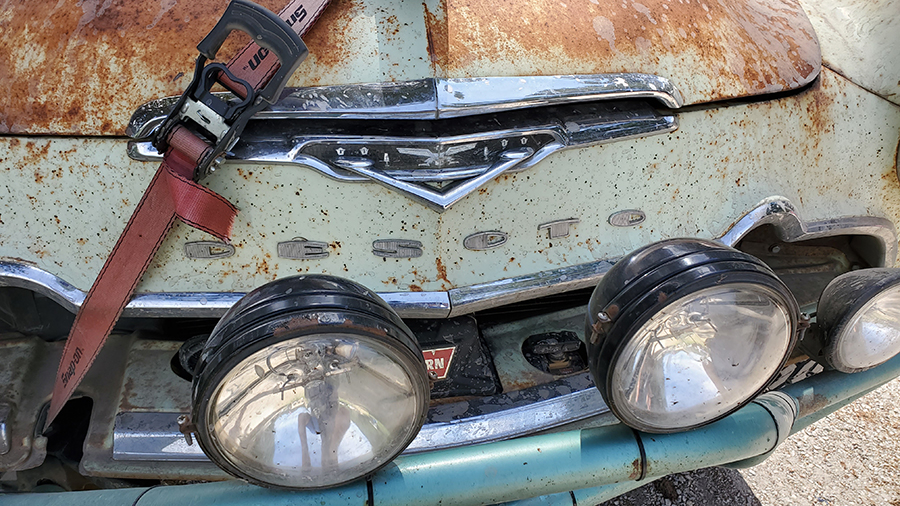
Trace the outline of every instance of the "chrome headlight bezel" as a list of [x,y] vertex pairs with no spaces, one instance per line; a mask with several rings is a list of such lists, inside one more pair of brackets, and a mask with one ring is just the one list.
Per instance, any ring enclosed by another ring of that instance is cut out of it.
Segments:
[[[671,239],[648,245],[625,256],[604,276],[592,295],[586,320],[586,337],[590,367],[595,383],[611,411],[627,425],[646,432],[667,433],[689,430],[721,419],[745,405],[762,392],[774,380],[795,346],[802,325],[799,307],[788,287],[760,260],[750,255],[714,242],[697,239]],[[626,345],[661,310],[709,287],[752,285],[770,293],[785,309],[790,322],[783,355],[777,364],[773,364],[766,381],[741,397],[741,401],[713,418],[685,426],[667,427],[653,425],[637,420],[616,403],[612,390],[615,368]]]

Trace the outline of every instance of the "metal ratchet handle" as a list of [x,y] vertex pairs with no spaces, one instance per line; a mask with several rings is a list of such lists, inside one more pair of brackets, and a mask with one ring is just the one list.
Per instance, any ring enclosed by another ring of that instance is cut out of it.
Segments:
[[259,97],[271,104],[275,102],[280,95],[288,79],[308,54],[308,49],[301,39],[286,22],[267,9],[247,0],[232,0],[223,15],[207,36],[196,47],[202,55],[211,60],[215,58],[218,50],[233,30],[239,30],[250,35],[254,42],[275,54],[280,63],[280,67],[265,87],[257,92]]

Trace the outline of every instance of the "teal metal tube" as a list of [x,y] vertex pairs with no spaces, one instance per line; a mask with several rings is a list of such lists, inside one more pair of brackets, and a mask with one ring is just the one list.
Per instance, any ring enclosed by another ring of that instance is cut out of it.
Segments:
[[410,456],[397,460],[372,478],[375,504],[435,505],[457,502],[461,504],[489,504],[526,498],[549,493],[564,492],[595,484],[604,484],[638,479],[641,471],[641,452],[632,430],[622,425],[536,436],[514,440]]
[[795,398],[799,405],[799,415],[791,433],[797,432],[859,398],[900,375],[900,354],[881,365],[866,371],[850,374],[833,371],[822,372],[811,379],[783,387],[782,391]]
[[[810,379],[784,387],[779,391],[793,398],[799,409],[798,417],[794,422],[790,432],[794,434],[899,376],[900,376],[900,354],[884,364],[868,371],[851,374],[847,374],[836,371],[823,372]],[[549,502],[533,502],[520,501],[507,503],[511,506],[529,506],[533,504],[553,504],[568,505],[573,498],[576,505],[591,505],[603,502],[665,475],[660,475],[637,482],[602,486],[536,498],[532,500],[544,500]],[[762,462],[771,451],[755,457],[734,462],[730,467],[744,468]]]
[[[770,452],[790,428],[792,418],[777,414],[796,408],[779,405],[798,403],[800,418],[794,427],[810,423],[900,374],[900,356],[872,370],[852,375],[828,372],[782,389],[789,396],[769,394],[720,421],[690,432],[662,435],[636,433],[621,425],[544,435],[402,457],[374,475],[369,483],[360,481],[341,488],[306,492],[274,491],[236,482],[227,482],[152,488],[45,494],[10,495],[3,498],[3,505],[102,506],[109,504],[129,504],[170,506],[214,503],[224,505],[365,504],[371,491],[374,504],[409,505],[458,504],[487,504],[528,499],[527,504],[572,504],[572,499],[590,501],[600,497],[611,497],[666,474],[744,460]],[[641,455],[638,439],[643,443],[645,459]],[[643,473],[645,480],[636,481]]]

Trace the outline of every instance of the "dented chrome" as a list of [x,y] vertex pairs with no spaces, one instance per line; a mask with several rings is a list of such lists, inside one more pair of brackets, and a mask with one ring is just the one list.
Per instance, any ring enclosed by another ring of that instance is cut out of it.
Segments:
[[722,243],[733,247],[752,230],[763,225],[772,225],[781,239],[786,242],[793,242],[837,235],[861,235],[874,237],[879,241],[883,249],[882,254],[873,262],[873,266],[882,267],[893,267],[898,252],[898,240],[896,228],[890,220],[884,218],[865,216],[836,218],[832,220],[805,222],[799,215],[793,203],[785,197],[773,196],[765,200],[738,220],[728,231],[717,240]]

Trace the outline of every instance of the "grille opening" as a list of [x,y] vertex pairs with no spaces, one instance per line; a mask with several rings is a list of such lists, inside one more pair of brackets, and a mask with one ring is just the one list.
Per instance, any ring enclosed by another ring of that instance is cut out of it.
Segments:
[[875,237],[859,235],[844,235],[793,242],[787,242],[780,239],[776,233],[775,227],[768,225],[756,228],[745,236],[737,245],[737,249],[755,256],[768,265],[791,290],[804,312],[813,312],[820,296],[827,284],[839,275],[854,270],[880,266],[879,258],[884,258],[884,247]]

